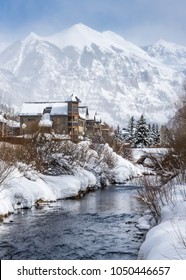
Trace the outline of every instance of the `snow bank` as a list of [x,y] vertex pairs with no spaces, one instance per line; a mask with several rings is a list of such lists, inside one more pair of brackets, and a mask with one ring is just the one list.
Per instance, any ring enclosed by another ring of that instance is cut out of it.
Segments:
[[42,175],[42,178],[46,184],[53,192],[55,196],[55,198],[54,200],[67,198],[71,197],[76,196],[81,189],[81,180],[77,177],[70,175],[51,176],[46,176]]
[[161,220],[159,224],[151,229],[146,235],[146,239],[142,245],[139,252],[139,259],[152,260],[182,259],[186,260],[186,202],[186,198],[183,194],[185,188],[186,192],[186,186],[175,186],[176,192],[173,201],[162,208],[161,215]]
[[[103,145],[99,151],[99,155],[96,151],[89,148],[90,142],[81,142],[76,147],[77,154],[73,163],[67,165],[73,170],[73,175],[61,175],[55,176],[43,175],[34,171],[30,168],[23,166],[20,173],[17,169],[9,179],[5,187],[1,186],[0,191],[0,214],[4,214],[11,212],[19,208],[31,207],[35,204],[37,200],[50,201],[55,201],[58,199],[62,199],[77,196],[81,190],[83,193],[89,187],[100,185],[101,180],[106,179],[107,184],[111,184],[111,180],[117,183],[123,183],[127,180],[136,177],[141,176],[142,174],[141,170],[133,165],[132,163],[118,155],[110,148],[108,144]],[[65,157],[60,153],[58,158],[64,161]],[[83,155],[83,161],[81,158]],[[114,164],[111,164],[113,160]]]
[[111,183],[111,179],[116,183],[124,183],[132,178],[142,176],[143,172],[144,171],[137,166],[136,166],[131,162],[130,161],[125,159],[114,152],[112,148],[106,143],[106,144],[101,145],[101,152],[98,148],[98,152],[96,149],[94,150],[90,148],[90,144],[92,144],[88,141],[83,141],[79,143],[78,142],[77,149],[82,149],[87,151],[86,156],[87,154],[87,159],[85,165],[86,169],[94,173],[97,177],[97,182],[99,185],[99,181],[100,177],[107,179],[109,184]]
[[114,179],[116,183],[121,183],[125,182],[125,181],[135,177],[142,176],[142,172],[139,168],[135,166],[129,161],[125,159],[118,155],[116,155],[117,161],[116,166],[113,171]]
[[70,175],[50,176],[39,174],[37,175],[33,172],[25,172],[24,177],[19,171],[15,172],[14,177],[9,179],[5,186],[1,186],[0,197],[0,214],[4,214],[8,213],[20,208],[29,208],[33,206],[37,200],[50,201],[55,201],[58,199],[62,199],[72,197],[78,195],[79,191],[86,190],[89,186],[93,186],[96,182],[96,177],[90,172],[82,169],[76,170],[76,176]]
[[87,186],[87,185],[91,187],[95,186],[96,184],[96,179],[95,175],[91,172],[79,167],[76,167],[73,172],[75,176],[79,176],[78,177],[81,182],[81,188],[82,190],[86,190]]

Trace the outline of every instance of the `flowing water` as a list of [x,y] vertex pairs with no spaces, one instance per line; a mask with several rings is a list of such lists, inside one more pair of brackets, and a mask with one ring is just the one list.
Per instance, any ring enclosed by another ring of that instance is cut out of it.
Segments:
[[0,225],[0,258],[3,259],[87,259],[136,259],[140,245],[143,241],[145,232],[139,230],[136,226],[138,219],[141,215],[142,209],[135,197],[137,191],[137,187],[126,185],[110,186],[103,190],[99,190],[88,194],[80,200],[62,200],[52,204],[44,206],[42,209],[33,208],[29,210],[21,210],[10,216],[5,223]]

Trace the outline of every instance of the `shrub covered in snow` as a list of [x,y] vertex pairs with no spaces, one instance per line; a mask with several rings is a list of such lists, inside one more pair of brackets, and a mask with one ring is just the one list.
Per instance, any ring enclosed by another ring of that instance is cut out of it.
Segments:
[[51,139],[44,141],[44,137],[37,136],[37,142],[32,142],[26,146],[18,146],[9,145],[8,149],[13,151],[14,159],[11,161],[11,153],[7,160],[1,162],[7,166],[10,166],[14,171],[10,177],[8,174],[8,180],[5,185],[0,184],[0,214],[11,212],[18,208],[25,207],[32,207],[38,200],[45,201],[51,201],[73,196],[77,196],[80,192],[84,192],[89,188],[104,186],[115,182],[122,183],[128,179],[141,175],[141,171],[130,162],[117,155],[108,144],[96,144],[93,149],[91,142],[86,141],[75,144],[70,141],[56,142]]

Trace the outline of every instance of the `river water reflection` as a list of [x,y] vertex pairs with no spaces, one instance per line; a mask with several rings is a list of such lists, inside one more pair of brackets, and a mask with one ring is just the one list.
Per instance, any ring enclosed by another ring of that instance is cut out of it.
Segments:
[[143,240],[144,233],[136,227],[137,221],[141,214],[142,209],[135,197],[137,191],[137,187],[126,185],[110,186],[104,190],[100,190],[90,193],[80,200],[65,200],[45,206],[41,209],[32,208],[31,210],[23,210],[11,216],[8,221],[0,226],[0,255],[1,259],[96,259],[136,259],[139,248]]

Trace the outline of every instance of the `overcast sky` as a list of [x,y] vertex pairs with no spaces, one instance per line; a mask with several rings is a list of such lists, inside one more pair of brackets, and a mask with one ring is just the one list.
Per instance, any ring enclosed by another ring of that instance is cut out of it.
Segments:
[[20,39],[32,32],[34,32],[41,36],[53,34],[71,26],[77,23],[83,23],[94,29],[100,31],[111,30],[121,35],[127,40],[140,45],[152,43],[160,39],[164,39],[170,41],[180,44],[186,45],[186,0],[0,0],[0,41]]

